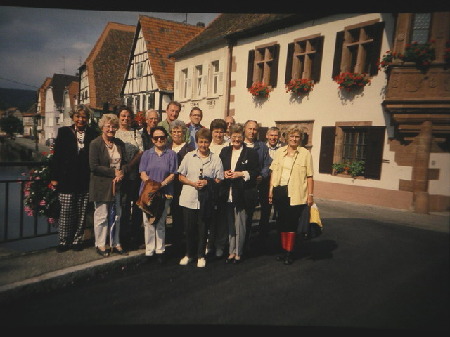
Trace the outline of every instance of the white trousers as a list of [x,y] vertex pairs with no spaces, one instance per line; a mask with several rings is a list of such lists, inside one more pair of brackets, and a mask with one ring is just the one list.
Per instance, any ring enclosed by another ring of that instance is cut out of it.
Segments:
[[108,225],[109,212],[113,202],[94,202],[94,224],[95,246],[98,247],[105,247],[106,243],[109,242],[110,246],[113,247],[120,245],[120,241],[119,237],[120,231],[120,220],[121,214],[120,195],[118,192],[115,197],[115,206],[116,208],[114,220],[115,224],[111,233],[110,227]]
[[242,256],[244,253],[244,248],[246,232],[246,210],[237,211],[233,204],[227,202],[225,215],[228,223],[229,229],[229,254],[235,254],[238,256]]
[[153,223],[154,218],[147,218],[147,214],[143,211],[144,238],[146,249],[145,256],[153,256],[154,253],[161,254],[165,252],[165,233],[166,221],[168,210],[170,206],[172,199],[166,199],[163,212],[158,222],[154,224]]

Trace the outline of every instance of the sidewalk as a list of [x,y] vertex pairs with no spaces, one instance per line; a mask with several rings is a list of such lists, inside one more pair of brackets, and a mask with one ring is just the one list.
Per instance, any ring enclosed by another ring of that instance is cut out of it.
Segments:
[[[122,256],[114,254],[106,258],[102,257],[96,253],[92,242],[88,242],[86,247],[82,252],[69,251],[62,253],[57,253],[54,247],[28,252],[22,252],[6,249],[0,245],[0,301],[19,295],[23,296],[32,293],[49,291],[82,281],[92,279],[104,273],[110,273],[130,270],[145,262],[145,250],[141,249],[129,252],[129,256]],[[321,217],[325,227],[333,225],[333,218],[347,218],[356,219],[360,218],[371,219],[384,223],[389,223],[445,233],[449,233],[449,213],[418,214],[406,211],[332,200],[318,199],[316,201],[320,209]]]

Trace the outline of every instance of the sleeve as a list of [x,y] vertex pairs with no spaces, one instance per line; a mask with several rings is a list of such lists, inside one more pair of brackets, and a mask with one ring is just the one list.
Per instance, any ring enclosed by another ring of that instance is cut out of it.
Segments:
[[62,161],[61,155],[63,148],[63,138],[62,133],[63,135],[63,128],[59,128],[58,131],[57,137],[56,137],[54,146],[52,160],[51,158],[50,165],[50,180],[54,180],[59,181],[60,178],[59,175],[61,164],[61,159]]
[[149,152],[151,150],[145,150],[141,158],[139,165],[139,173],[144,172],[146,172],[147,162],[148,162]]
[[181,162],[179,167],[177,171],[177,173],[181,174],[185,176],[187,175],[187,160],[188,160],[186,155]]
[[263,166],[261,170],[261,173],[262,177],[266,178],[269,176],[270,170],[270,168],[269,170],[272,160],[272,159],[269,154],[269,150],[267,146],[268,145],[263,144]]
[[115,171],[112,167],[102,165],[100,158],[100,151],[98,142],[97,142],[92,141],[90,145],[89,152],[89,164],[91,172],[98,176],[112,177],[113,179],[115,176]]
[[178,160],[176,152],[172,150],[169,150],[172,152],[172,156],[169,167],[169,174],[175,174],[177,173],[178,165]]

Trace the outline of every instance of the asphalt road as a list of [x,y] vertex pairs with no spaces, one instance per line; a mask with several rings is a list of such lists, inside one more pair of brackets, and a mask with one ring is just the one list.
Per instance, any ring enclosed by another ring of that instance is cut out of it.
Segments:
[[243,327],[283,335],[281,328],[305,330],[355,333],[393,331],[449,332],[450,303],[449,288],[449,244],[448,217],[435,217],[371,207],[349,205],[324,201],[320,210],[325,227],[323,235],[309,242],[299,242],[294,264],[287,266],[275,260],[277,243],[276,232],[272,232],[266,247],[254,242],[252,253],[239,265],[226,265],[223,260],[208,261],[206,268],[200,269],[196,265],[178,266],[179,256],[168,249],[169,259],[163,266],[155,263],[142,264],[119,273],[103,274],[93,280],[47,293],[42,293],[16,299],[10,303],[2,303],[1,317],[3,324],[24,328],[59,326],[87,326],[97,328],[103,333],[139,328],[150,333],[160,328],[166,331],[172,327],[185,333],[191,328],[206,327],[205,333],[220,332]]

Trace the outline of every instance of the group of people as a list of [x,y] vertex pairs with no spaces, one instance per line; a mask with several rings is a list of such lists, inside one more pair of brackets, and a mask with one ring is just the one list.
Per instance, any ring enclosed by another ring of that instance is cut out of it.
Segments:
[[[276,126],[268,129],[265,142],[258,139],[259,127],[257,121],[249,120],[243,124],[236,123],[232,116],[213,120],[208,128],[202,125],[202,110],[195,106],[190,112],[190,120],[187,124],[177,118],[182,108],[179,102],[171,101],[166,108],[166,119],[161,122],[158,110],[148,110],[145,114],[145,123],[140,130],[133,126],[134,112],[127,106],[119,106],[114,113],[104,114],[99,121],[100,135],[88,125],[89,109],[81,104],[72,114],[73,125],[60,128],[55,142],[51,168],[51,183],[57,190],[61,206],[58,253],[70,249],[81,250],[88,202],[94,205],[94,231],[96,252],[105,257],[111,254],[128,254],[127,250],[142,246],[149,260],[165,261],[167,215],[172,215],[170,242],[184,250],[179,265],[187,265],[195,261],[198,267],[205,267],[208,255],[223,258],[227,264],[238,264],[249,251],[249,239],[256,207],[260,205],[259,235],[263,238],[268,236],[272,206],[275,207],[281,252],[277,259],[288,265],[294,261],[292,255],[297,234],[306,232],[309,224],[309,207],[314,203],[313,194],[314,187],[312,157],[309,151],[301,146],[302,130],[296,127],[289,128],[285,136],[286,144],[280,143],[280,131]],[[150,213],[138,207],[136,202],[149,182],[157,184],[159,200],[157,212]],[[283,185],[288,192],[285,198],[274,198],[273,189]]]

